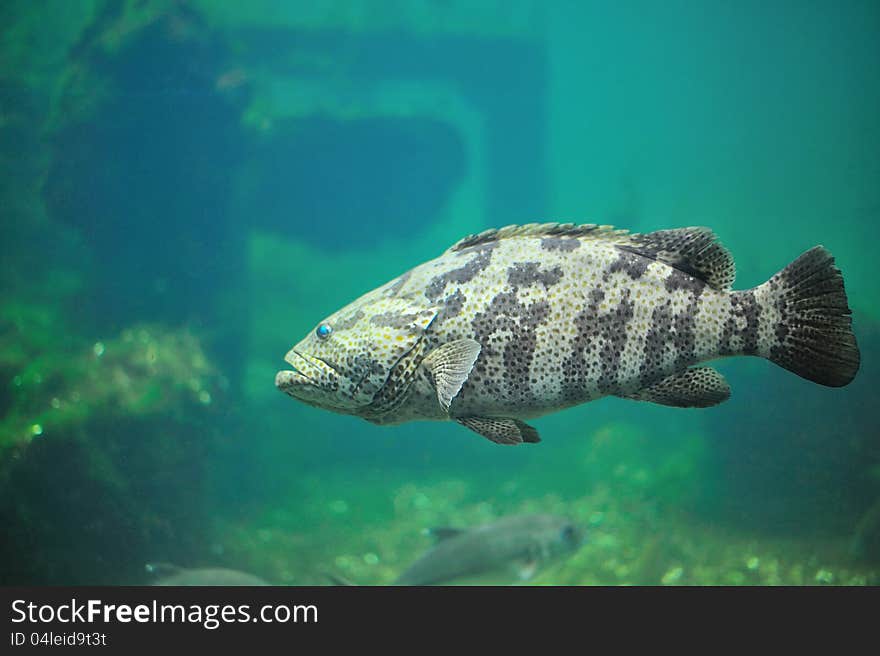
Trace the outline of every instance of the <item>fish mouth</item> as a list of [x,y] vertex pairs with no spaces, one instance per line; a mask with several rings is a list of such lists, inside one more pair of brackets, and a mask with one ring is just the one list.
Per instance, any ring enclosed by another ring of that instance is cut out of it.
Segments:
[[319,388],[323,387],[319,382],[322,378],[327,379],[327,373],[338,375],[337,371],[331,366],[320,358],[311,358],[299,352],[295,349],[291,349],[285,356],[284,360],[293,366],[293,370],[283,370],[276,373],[275,384],[277,388],[293,396],[295,390],[307,386]]
[[289,394],[296,388],[305,384],[309,384],[310,379],[298,371],[294,370],[282,370],[277,372],[275,379],[275,384],[277,388]]

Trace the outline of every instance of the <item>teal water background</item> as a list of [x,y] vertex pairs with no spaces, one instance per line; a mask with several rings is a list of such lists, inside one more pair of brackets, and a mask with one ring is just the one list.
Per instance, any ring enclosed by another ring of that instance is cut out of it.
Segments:
[[[283,585],[323,584],[328,570],[362,583],[387,584],[431,544],[420,530],[435,525],[475,525],[509,513],[540,511],[568,515],[587,528],[589,540],[575,555],[542,571],[535,582],[575,584],[876,584],[880,579],[880,432],[878,422],[880,287],[876,270],[880,197],[880,9],[876,2],[356,2],[6,2],[0,9],[0,518],[0,584],[146,583],[145,562],[232,567]],[[733,398],[715,409],[679,410],[609,398],[536,420],[544,442],[508,449],[447,422],[381,427],[298,404],[273,388],[286,351],[328,314],[469,234],[491,227],[544,220],[605,223],[639,232],[698,224],[711,227],[736,258],[738,290],[757,285],[816,243],[830,248],[843,272],[862,355],[861,373],[846,389],[821,388],[758,359],[735,358],[717,364],[733,387]]]

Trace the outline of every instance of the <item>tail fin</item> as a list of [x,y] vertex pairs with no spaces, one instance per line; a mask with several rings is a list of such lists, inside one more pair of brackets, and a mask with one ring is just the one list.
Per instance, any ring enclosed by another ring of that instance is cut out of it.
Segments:
[[852,381],[859,368],[860,354],[851,326],[851,319],[842,274],[835,265],[833,255],[823,247],[816,246],[802,255],[754,291],[762,297],[761,304],[776,311],[779,319],[767,357],[775,363],[809,380],[826,386],[841,387]]

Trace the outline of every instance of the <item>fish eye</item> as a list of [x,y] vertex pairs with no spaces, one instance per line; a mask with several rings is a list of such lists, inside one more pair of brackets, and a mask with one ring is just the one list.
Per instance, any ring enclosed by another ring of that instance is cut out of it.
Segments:
[[562,530],[562,539],[568,542],[574,541],[577,537],[575,528],[571,525],[566,525]]
[[326,323],[321,323],[316,329],[316,334],[319,339],[325,339],[331,335],[332,329],[330,325]]

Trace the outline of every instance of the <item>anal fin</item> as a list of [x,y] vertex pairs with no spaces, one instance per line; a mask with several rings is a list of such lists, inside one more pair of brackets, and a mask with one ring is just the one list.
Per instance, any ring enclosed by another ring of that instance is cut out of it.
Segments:
[[533,578],[538,568],[538,559],[532,559],[520,563],[516,570],[518,578],[523,581],[526,581]]
[[518,419],[506,418],[466,417],[464,418],[456,418],[457,422],[471,430],[498,444],[513,445],[524,443],[536,443],[540,441],[537,430]]
[[714,369],[705,367],[691,368],[678,374],[667,377],[658,382],[635,393],[624,397],[630,399],[650,402],[662,405],[685,408],[690,407],[702,408],[717,405],[728,399],[730,395],[730,387],[722,375]]

